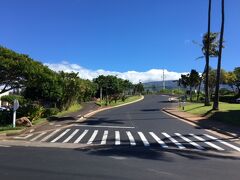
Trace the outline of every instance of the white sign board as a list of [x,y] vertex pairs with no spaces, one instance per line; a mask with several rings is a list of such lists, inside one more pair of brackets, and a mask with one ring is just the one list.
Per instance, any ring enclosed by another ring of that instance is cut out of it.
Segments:
[[19,102],[16,98],[14,101],[13,110],[16,111],[19,107]]

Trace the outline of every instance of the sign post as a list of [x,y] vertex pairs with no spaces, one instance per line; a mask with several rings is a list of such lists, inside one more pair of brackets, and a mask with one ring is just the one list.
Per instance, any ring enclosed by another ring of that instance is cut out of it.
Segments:
[[19,103],[17,99],[14,100],[13,111],[13,128],[17,127],[16,126],[16,111],[19,107]]

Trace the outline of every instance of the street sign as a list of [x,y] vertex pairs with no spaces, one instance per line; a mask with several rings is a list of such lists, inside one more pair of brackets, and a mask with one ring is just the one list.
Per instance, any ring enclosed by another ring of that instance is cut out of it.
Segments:
[[16,111],[19,107],[19,102],[16,98],[14,101],[13,110]]

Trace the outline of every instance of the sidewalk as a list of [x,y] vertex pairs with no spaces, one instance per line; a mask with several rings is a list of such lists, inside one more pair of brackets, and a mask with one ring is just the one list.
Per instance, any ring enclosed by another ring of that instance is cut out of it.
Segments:
[[203,117],[195,115],[185,112],[180,111],[178,108],[164,108],[163,111],[172,115],[190,122],[195,124],[196,125],[200,128],[209,129],[225,135],[229,136],[233,138],[239,138],[240,136],[240,128],[238,127],[223,123],[216,120],[209,119],[208,117]]

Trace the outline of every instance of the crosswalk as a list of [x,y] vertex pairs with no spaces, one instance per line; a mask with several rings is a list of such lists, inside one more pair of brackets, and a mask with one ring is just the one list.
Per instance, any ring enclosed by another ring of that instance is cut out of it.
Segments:
[[14,137],[16,139],[33,142],[63,143],[72,143],[77,144],[79,143],[91,145],[91,144],[108,145],[113,145],[117,146],[124,145],[124,146],[128,145],[131,147],[138,146],[168,148],[189,149],[193,149],[201,151],[207,150],[222,151],[227,150],[236,151],[240,152],[240,147],[229,141],[225,139],[223,140],[208,134],[179,133],[179,132],[174,133],[160,132],[149,132],[133,131],[121,129],[114,130],[106,129],[85,129],[69,128],[67,129],[58,129],[46,132],[43,132],[28,134],[24,136]]

